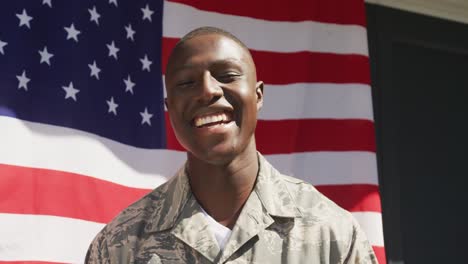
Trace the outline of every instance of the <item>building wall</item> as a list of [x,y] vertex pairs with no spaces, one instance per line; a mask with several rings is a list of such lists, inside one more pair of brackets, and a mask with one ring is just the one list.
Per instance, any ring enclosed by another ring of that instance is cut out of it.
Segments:
[[420,14],[427,15],[463,23],[468,23],[468,1],[464,0],[365,0],[366,3],[384,6],[398,9],[412,12]]
[[468,232],[466,225],[468,221],[467,199],[468,173],[468,73],[468,24],[399,10],[380,5],[366,4],[367,15],[373,98],[376,132],[380,188],[382,200],[385,246],[389,264],[437,263],[465,263]]

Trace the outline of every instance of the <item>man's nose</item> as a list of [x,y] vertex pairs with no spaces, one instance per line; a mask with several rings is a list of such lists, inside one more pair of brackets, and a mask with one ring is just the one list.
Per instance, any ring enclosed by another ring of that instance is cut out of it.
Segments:
[[201,84],[200,82],[199,89],[199,101],[204,104],[208,104],[213,102],[223,96],[223,91],[219,84],[220,84],[211,74],[210,72],[205,72],[202,77]]

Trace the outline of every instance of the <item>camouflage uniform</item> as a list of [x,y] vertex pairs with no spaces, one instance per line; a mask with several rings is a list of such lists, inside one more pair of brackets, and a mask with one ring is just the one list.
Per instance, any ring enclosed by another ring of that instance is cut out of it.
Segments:
[[86,263],[264,263],[268,264],[281,263],[378,263],[364,234],[350,213],[340,208],[321,194],[312,186],[300,180],[280,174],[259,154],[260,169],[255,187],[244,206],[223,251],[221,251],[200,206],[191,192],[187,176],[184,168],[180,169],[177,175],[123,211],[97,235],[90,247],[86,257]]

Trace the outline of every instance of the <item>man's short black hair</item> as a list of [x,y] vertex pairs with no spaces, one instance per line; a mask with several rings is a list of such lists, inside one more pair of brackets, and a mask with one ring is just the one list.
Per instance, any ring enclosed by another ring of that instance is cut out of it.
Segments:
[[205,27],[200,27],[193,30],[188,33],[179,40],[174,48],[175,51],[179,46],[183,45],[186,41],[190,39],[200,35],[211,34],[218,34],[226,37],[234,41],[238,44],[250,54],[250,52],[248,48],[244,43],[231,33],[225,30],[216,27],[208,26],[203,26]]

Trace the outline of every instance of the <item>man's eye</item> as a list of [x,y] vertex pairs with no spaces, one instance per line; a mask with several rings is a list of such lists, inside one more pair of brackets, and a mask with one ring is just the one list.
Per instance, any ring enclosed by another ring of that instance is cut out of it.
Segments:
[[220,82],[227,83],[235,81],[240,75],[239,74],[229,73],[230,74],[225,74],[219,75],[215,78]]
[[181,81],[183,82],[179,82],[177,85],[177,87],[189,87],[193,85],[194,83],[194,81]]

